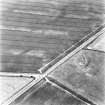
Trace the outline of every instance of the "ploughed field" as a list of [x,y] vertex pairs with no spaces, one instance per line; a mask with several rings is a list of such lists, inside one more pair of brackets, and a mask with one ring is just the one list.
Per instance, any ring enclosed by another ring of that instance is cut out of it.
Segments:
[[58,85],[51,82],[48,82],[43,80],[39,82],[42,82],[38,84],[42,86],[37,87],[37,90],[34,85],[31,90],[32,91],[29,91],[25,93],[14,102],[9,105],[88,105],[88,104],[79,99],[66,91],[58,86]]
[[33,0],[35,1],[29,0],[3,0],[1,4],[2,4],[2,13],[0,18],[1,18],[2,23],[0,27],[1,32],[2,36],[1,38],[2,40],[2,62],[1,60],[2,67],[0,71],[5,72],[25,72],[38,73],[40,68],[57,57],[58,55],[70,47],[81,39],[88,34],[93,31],[103,23],[104,15],[104,4],[102,1],[94,0],[87,0],[89,1],[83,0]]

